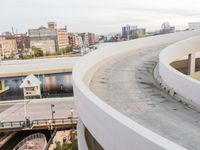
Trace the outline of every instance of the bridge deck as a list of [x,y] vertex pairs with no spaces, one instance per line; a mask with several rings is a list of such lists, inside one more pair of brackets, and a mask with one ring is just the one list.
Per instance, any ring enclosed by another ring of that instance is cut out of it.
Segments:
[[[55,105],[54,110],[55,112],[54,117],[57,118],[64,118],[70,116],[70,109],[72,108],[75,110],[76,110],[74,105],[73,97],[64,97],[62,98],[53,98],[39,99],[35,99],[28,101],[27,102],[27,117],[28,117],[32,120],[36,120],[40,119],[51,118],[51,104],[53,104]],[[0,115],[0,121],[3,122],[15,121],[24,120],[25,116],[24,107],[24,101],[22,100],[18,100],[20,101],[14,101],[14,103],[11,102],[13,101],[5,102],[0,102],[0,106],[2,109]],[[75,112],[74,110],[74,115],[76,115],[76,111]],[[3,109],[4,107],[4,111]]]
[[13,77],[20,76],[24,76],[32,74],[51,74],[55,73],[72,72],[72,69],[74,65],[76,62],[80,57],[62,57],[58,58],[45,58],[41,59],[23,60],[16,60],[6,61],[2,61],[0,65],[0,78]]

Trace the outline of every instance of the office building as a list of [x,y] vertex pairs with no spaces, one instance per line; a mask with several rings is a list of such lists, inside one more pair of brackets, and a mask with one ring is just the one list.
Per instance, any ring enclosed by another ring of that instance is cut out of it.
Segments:
[[[36,29],[32,29],[28,30],[29,36],[30,36],[31,46],[35,46],[32,44],[37,43],[38,43],[37,46],[42,45],[44,46],[39,47],[37,48],[41,48],[41,49],[45,47],[46,49],[43,51],[47,51],[48,47],[50,52],[54,51],[55,48],[55,51],[58,51],[63,49],[69,45],[68,40],[68,36],[67,29],[66,25],[65,28],[57,28],[57,26],[55,22],[52,22],[48,23],[48,28],[41,26],[40,28]],[[52,48],[53,44],[56,47]],[[43,44],[38,44],[41,43]],[[43,45],[46,44],[48,45]],[[46,39],[46,43],[45,41]]]
[[122,38],[125,40],[129,40],[137,38],[141,36],[144,36],[146,33],[146,29],[144,28],[139,28],[136,26],[127,25],[127,26],[122,27]]
[[189,30],[199,30],[200,28],[200,22],[193,22],[189,23]]

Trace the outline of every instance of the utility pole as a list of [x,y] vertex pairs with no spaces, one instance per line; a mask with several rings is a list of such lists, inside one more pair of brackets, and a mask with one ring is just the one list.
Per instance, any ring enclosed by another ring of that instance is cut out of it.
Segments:
[[25,121],[25,125],[26,129],[28,126],[30,129],[30,119],[27,114],[27,101],[25,100],[27,100],[25,96],[24,99],[24,111]]

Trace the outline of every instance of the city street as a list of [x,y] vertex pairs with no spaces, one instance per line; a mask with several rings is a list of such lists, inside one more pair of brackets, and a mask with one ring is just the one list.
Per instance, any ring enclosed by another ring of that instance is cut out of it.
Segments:
[[[40,119],[52,119],[51,106],[52,103],[55,107],[53,107],[53,111],[55,111],[54,117],[57,118],[66,118],[71,116],[71,114],[70,109],[73,108],[73,110],[75,110],[74,101],[73,102],[73,97],[66,97],[64,98],[56,98],[42,99],[32,100],[28,102],[27,103],[27,118],[28,116],[31,120]],[[24,103],[22,100],[22,102],[14,104],[0,104],[0,112],[1,110],[0,117],[0,121],[6,122],[9,121],[17,121],[24,120],[25,118],[25,114]],[[74,111],[74,116],[76,116],[76,112]]]

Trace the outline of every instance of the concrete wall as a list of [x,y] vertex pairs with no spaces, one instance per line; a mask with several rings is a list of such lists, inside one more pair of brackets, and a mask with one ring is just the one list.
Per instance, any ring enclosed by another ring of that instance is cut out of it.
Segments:
[[[123,115],[116,110],[111,107],[93,93],[91,91],[88,86],[89,81],[90,82],[91,78],[100,65],[104,64],[109,58],[126,52],[131,51],[139,52],[141,49],[158,45],[162,45],[171,43],[176,42],[195,35],[199,35],[200,31],[194,31],[190,32],[185,32],[156,36],[118,43],[106,48],[100,49],[89,54],[82,58],[75,66],[73,70],[73,84],[75,100],[76,107],[80,118],[83,123],[94,137],[104,149],[115,150],[119,150],[123,149],[130,150],[134,149],[141,150],[151,149],[153,150],[170,149],[183,150],[184,148],[156,134]],[[86,144],[79,142],[80,149]]]
[[185,102],[191,104],[195,107],[200,110],[200,103],[199,99],[200,95],[200,82],[188,76],[183,74],[176,70],[172,67],[169,64],[174,61],[181,57],[182,57],[191,53],[195,53],[199,51],[200,51],[200,36],[196,36],[177,43],[168,47],[161,52],[159,58],[159,73],[163,82],[179,95],[187,99]]
[[34,46],[38,48],[42,48],[40,49],[45,53],[49,52],[50,53],[55,53],[56,52],[55,41],[53,40],[31,40],[30,42],[30,46],[33,47]]

